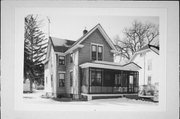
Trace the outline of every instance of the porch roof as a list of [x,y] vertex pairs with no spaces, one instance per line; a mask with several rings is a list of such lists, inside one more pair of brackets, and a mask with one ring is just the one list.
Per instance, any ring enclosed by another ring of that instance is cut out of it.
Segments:
[[120,70],[133,71],[137,71],[141,69],[141,67],[133,62],[127,63],[129,64],[121,65],[118,63],[111,62],[101,61],[94,61],[92,62],[87,62],[80,65],[81,68],[86,68],[90,67],[99,68],[107,69]]

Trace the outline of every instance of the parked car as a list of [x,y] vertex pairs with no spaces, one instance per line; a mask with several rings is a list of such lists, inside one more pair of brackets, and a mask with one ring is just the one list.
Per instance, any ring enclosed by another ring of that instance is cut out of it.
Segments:
[[149,99],[153,101],[158,102],[159,100],[159,92],[155,85],[149,84],[151,85],[144,85],[140,86],[140,89],[138,94],[139,98],[143,99],[144,100],[145,99]]

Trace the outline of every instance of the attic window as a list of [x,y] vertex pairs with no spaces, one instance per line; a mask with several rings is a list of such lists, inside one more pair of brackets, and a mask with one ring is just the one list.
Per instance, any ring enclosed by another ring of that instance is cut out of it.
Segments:
[[97,46],[96,45],[92,45],[92,60],[96,60],[97,58],[96,59]]
[[92,44],[91,47],[91,59],[93,60],[97,60],[102,61],[103,57],[103,46],[101,45],[96,44]]

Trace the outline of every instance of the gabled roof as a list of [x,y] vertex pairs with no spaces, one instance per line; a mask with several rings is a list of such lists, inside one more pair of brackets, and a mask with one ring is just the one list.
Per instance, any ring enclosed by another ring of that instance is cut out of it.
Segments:
[[70,48],[71,48],[71,46],[77,41],[75,41],[64,39],[57,38],[53,37],[49,37],[50,41],[51,41],[55,52],[60,52],[64,53],[65,52]]
[[149,49],[156,53],[157,54],[159,54],[159,47],[157,46],[152,45],[148,44],[138,50],[137,52],[141,52],[146,50]]
[[113,43],[102,27],[100,24],[98,24],[94,27],[84,35],[77,40],[72,46],[72,47],[68,49],[65,53],[69,52],[71,49],[75,49],[73,48],[78,46],[76,45],[78,45],[83,41],[91,34],[97,29],[98,29],[105,39],[109,45],[113,50],[117,51],[117,50]]
[[135,53],[134,54],[131,58],[129,62],[133,62],[132,61],[138,54],[150,51],[152,51],[158,55],[159,55],[159,47],[157,46],[152,45],[148,44],[146,45],[145,46],[141,48]]
[[49,37],[50,44],[51,42],[53,47],[53,48],[55,52],[60,52],[65,54],[69,53],[75,49],[79,47],[83,47],[83,45],[79,44],[83,41],[96,30],[98,29],[104,38],[112,49],[111,51],[113,52],[117,52],[117,50],[113,43],[102,27],[100,24],[98,24],[89,31],[81,37],[76,41],[75,41],[64,39],[57,38],[53,37]]

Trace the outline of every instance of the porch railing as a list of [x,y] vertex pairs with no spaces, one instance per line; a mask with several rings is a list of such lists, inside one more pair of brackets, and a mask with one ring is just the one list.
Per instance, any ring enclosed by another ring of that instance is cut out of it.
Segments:
[[96,94],[100,93],[98,94],[103,93],[112,93],[110,94],[115,93],[123,93],[121,94],[126,93],[138,93],[138,87],[132,87],[134,88],[126,87],[122,87],[108,86],[88,86],[90,87],[86,86],[82,86],[82,92],[85,93],[89,93]]

